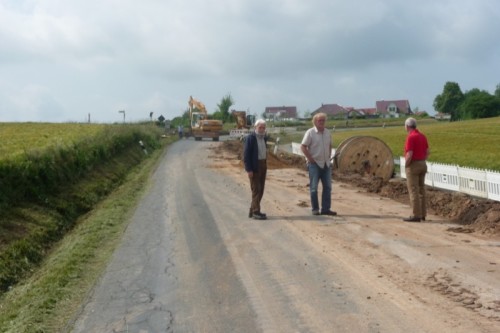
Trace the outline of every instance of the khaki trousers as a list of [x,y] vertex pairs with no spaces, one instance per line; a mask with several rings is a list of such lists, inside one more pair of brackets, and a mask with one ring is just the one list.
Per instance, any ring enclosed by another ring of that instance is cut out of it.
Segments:
[[427,213],[426,201],[425,180],[425,176],[427,172],[427,166],[425,160],[421,160],[417,161],[412,161],[405,169],[407,180],[407,185],[414,217],[425,218]]

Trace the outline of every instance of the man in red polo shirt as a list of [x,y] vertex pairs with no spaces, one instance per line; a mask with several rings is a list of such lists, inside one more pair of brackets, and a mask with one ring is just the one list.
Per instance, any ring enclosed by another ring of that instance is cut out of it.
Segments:
[[426,160],[430,154],[428,142],[426,136],[417,130],[417,121],[413,118],[408,118],[405,122],[405,128],[408,134],[406,140],[404,149],[405,163],[405,169],[407,180],[407,185],[409,193],[411,206],[414,214],[408,218],[402,219],[407,222],[419,222],[426,219],[426,206],[425,177],[427,171]]

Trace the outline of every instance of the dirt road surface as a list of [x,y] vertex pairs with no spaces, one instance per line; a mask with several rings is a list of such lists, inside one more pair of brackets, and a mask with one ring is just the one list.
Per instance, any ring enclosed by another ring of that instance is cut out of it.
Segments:
[[105,274],[74,325],[73,332],[466,332],[500,332],[500,238],[494,235],[452,232],[453,223],[431,214],[424,223],[405,223],[400,220],[410,213],[409,205],[363,191],[347,183],[334,182],[332,200],[337,217],[311,216],[309,204],[308,178],[305,170],[296,167],[269,169],[262,209],[270,217],[264,221],[249,219],[247,215],[250,202],[249,184],[238,154],[221,148],[225,142],[196,141],[183,139],[172,145],[153,176],[153,185],[138,207],[124,238]]

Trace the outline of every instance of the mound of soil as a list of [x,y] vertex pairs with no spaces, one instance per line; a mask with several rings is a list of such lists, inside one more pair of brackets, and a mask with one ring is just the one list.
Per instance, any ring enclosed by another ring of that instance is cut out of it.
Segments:
[[[485,235],[500,236],[500,202],[473,197],[465,194],[427,187],[428,210],[435,215],[441,216],[458,225],[449,229],[451,231],[468,233],[475,232]],[[368,192],[373,193],[404,203],[409,204],[409,196],[405,179],[395,178],[388,181],[379,178],[352,173],[343,175],[334,169],[333,174],[333,179],[340,182],[348,183]],[[303,157],[280,151],[276,155],[269,153],[268,162],[268,168],[273,169],[294,167],[305,170],[305,162]],[[240,141],[224,141],[221,147],[226,150],[237,155],[238,159],[242,160],[243,146]]]

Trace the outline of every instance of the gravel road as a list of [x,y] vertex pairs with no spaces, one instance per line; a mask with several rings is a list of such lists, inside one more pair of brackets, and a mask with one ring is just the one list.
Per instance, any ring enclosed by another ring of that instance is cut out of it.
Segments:
[[237,157],[220,149],[221,142],[183,140],[172,145],[154,174],[151,187],[137,208],[122,243],[75,324],[73,332],[458,332],[498,332],[500,327],[500,240],[471,235],[447,232],[449,225],[436,216],[429,216],[426,223],[402,223],[401,217],[408,215],[409,207],[382,197],[361,192],[348,184],[334,183],[332,201],[338,217],[310,216],[306,171],[297,169],[274,169],[269,171],[262,207],[269,217],[265,222],[247,218],[250,196],[248,180]]

